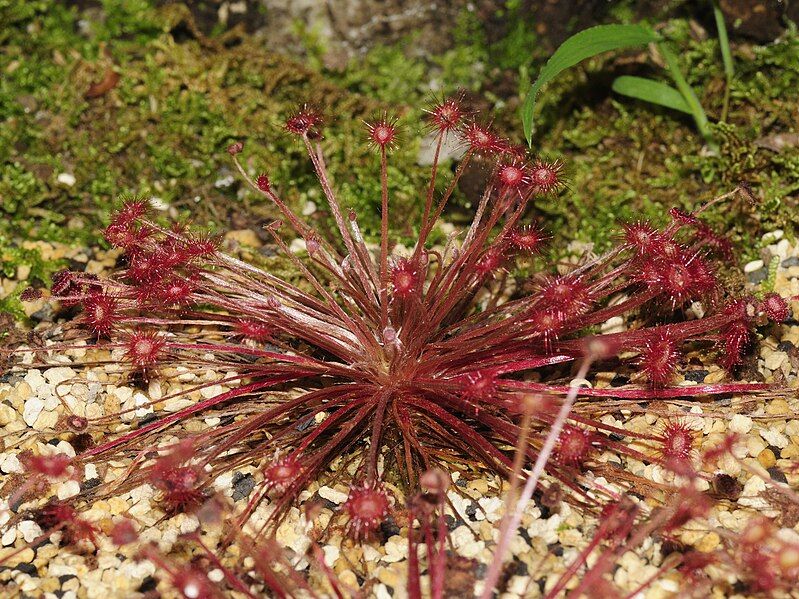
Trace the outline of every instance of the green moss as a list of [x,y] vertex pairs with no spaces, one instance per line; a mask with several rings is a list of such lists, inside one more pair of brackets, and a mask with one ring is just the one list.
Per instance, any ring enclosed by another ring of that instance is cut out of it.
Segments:
[[45,260],[38,249],[22,247],[16,242],[5,236],[0,235],[0,276],[7,278],[15,278],[21,274],[24,278],[17,282],[13,290],[4,297],[0,298],[0,313],[9,313],[16,319],[25,320],[25,312],[19,297],[23,290],[32,285],[39,286],[50,283],[51,275],[64,266],[64,262],[60,260]]
[[[0,104],[10,116],[0,135],[2,166],[0,177],[3,209],[10,218],[0,225],[0,232],[22,231],[26,236],[89,243],[96,240],[96,232],[117,195],[136,193],[157,197],[180,215],[224,230],[243,218],[257,223],[278,217],[277,212],[238,180],[225,184],[232,168],[224,148],[234,139],[245,140],[247,164],[254,174],[267,171],[286,200],[301,208],[308,199],[320,200],[318,184],[299,143],[282,130],[282,120],[306,100],[330,117],[324,142],[331,177],[347,189],[345,203],[358,209],[362,229],[371,234],[380,227],[374,192],[379,184],[374,155],[364,141],[363,120],[382,113],[388,106],[347,89],[290,60],[262,49],[258,42],[245,38],[224,43],[200,35],[183,5],[171,5],[158,12],[142,1],[104,3],[104,20],[91,22],[86,34],[77,34],[76,13],[54,2],[26,3],[19,0],[10,4],[18,28],[6,34],[6,51],[0,57],[0,69],[12,76],[1,79]],[[405,175],[391,180],[397,209],[411,215],[419,210],[416,191],[427,170],[415,165],[415,144],[410,144],[392,156],[392,164]],[[86,100],[85,93],[93,82],[101,81],[109,67],[121,74],[118,85],[100,97]],[[180,24],[195,37],[178,41],[171,33]],[[77,181],[71,188],[58,183],[58,173],[71,173]],[[313,217],[321,228],[331,225],[326,210],[319,210]],[[77,226],[74,215],[81,215],[83,227]]]
[[[617,221],[638,217],[661,221],[669,206],[692,208],[736,186],[741,179],[749,182],[762,201],[755,207],[739,199],[706,215],[719,230],[726,231],[747,259],[757,255],[760,234],[778,227],[793,235],[799,185],[796,153],[788,149],[779,154],[760,146],[759,139],[770,134],[795,131],[792,114],[797,102],[786,91],[799,84],[799,39],[794,30],[778,42],[764,47],[738,46],[734,49],[737,70],[728,122],[713,125],[722,148],[718,156],[708,154],[690,121],[675,113],[626,99],[584,93],[612,79],[615,59],[610,56],[592,60],[545,91],[539,140],[544,151],[563,156],[570,169],[572,190],[563,201],[541,206],[552,229],[606,246]],[[680,51],[681,66],[712,119],[720,113],[723,88],[723,73],[716,40],[694,40],[685,21],[672,21],[666,29]],[[666,74],[652,67],[653,76],[667,78]],[[581,103],[574,102],[574,96],[588,98]]]
[[[464,10],[453,35],[455,47],[439,56],[418,56],[412,38],[391,47],[377,47],[339,74],[322,70],[323,45],[315,31],[302,31],[315,70],[263,50],[258,42],[227,33],[225,40],[204,37],[193,24],[185,7],[177,3],[156,11],[145,0],[104,1],[102,19],[89,19],[79,28],[77,10],[51,0],[0,0],[5,27],[0,34],[0,110],[7,118],[0,132],[0,233],[89,244],[97,241],[96,231],[117,196],[128,192],[158,197],[176,213],[223,230],[244,219],[258,224],[276,218],[276,212],[234,178],[224,148],[232,139],[245,139],[248,169],[269,172],[279,193],[299,209],[311,200],[320,208],[311,218],[320,227],[331,226],[318,185],[301,147],[281,130],[282,119],[304,100],[317,105],[330,117],[324,143],[331,175],[346,207],[355,209],[367,235],[379,228],[379,183],[376,158],[363,142],[363,121],[388,111],[400,117],[403,141],[390,158],[393,213],[404,215],[399,233],[411,237],[429,170],[416,164],[420,118],[432,87],[444,94],[464,86],[484,98],[481,108],[504,133],[521,142],[517,100],[509,90],[525,91],[530,79],[546,58],[530,24],[518,18],[519,2],[511,0],[498,9],[514,24],[503,39],[490,44],[474,14]],[[752,253],[756,234],[779,226],[791,234],[790,220],[799,187],[799,159],[795,152],[776,153],[759,146],[757,139],[775,132],[793,131],[796,103],[793,92],[799,83],[799,36],[791,30],[781,41],[763,47],[740,45],[735,48],[736,70],[729,123],[715,127],[722,144],[720,156],[706,156],[692,123],[678,114],[609,95],[609,83],[621,67],[612,54],[590,60],[549,86],[542,96],[537,141],[543,154],[565,159],[572,184],[562,198],[538,201],[537,216],[554,235],[553,249],[576,237],[606,247],[619,219],[646,218],[661,220],[670,205],[691,207],[731,188],[742,178],[751,182],[764,201],[756,208],[739,201],[709,215]],[[696,40],[686,21],[674,20],[666,28],[680,52],[681,65],[712,119],[719,111],[724,86],[716,39]],[[112,66],[120,75],[119,85],[101,97],[86,100],[84,92]],[[639,68],[665,80],[666,74],[643,59]],[[58,182],[59,173],[73,173],[77,182],[72,188]],[[468,202],[459,195],[453,203],[453,220]]]

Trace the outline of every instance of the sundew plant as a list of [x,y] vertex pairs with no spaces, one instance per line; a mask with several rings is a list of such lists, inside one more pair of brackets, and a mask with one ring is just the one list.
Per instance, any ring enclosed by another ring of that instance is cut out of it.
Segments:
[[[101,366],[138,386],[154,380],[171,380],[169,398],[186,398],[185,407],[142,421],[132,409],[90,418],[64,401],[60,427],[82,441],[76,457],[24,455],[28,478],[8,495],[9,504],[24,505],[46,531],[63,531],[62,543],[94,542],[99,529],[81,513],[94,502],[146,484],[154,488],[166,514],[207,512],[216,477],[242,466],[257,466],[259,475],[245,510],[224,513],[231,543],[264,502],[274,507],[251,541],[263,588],[280,589],[295,579],[267,576],[269,559],[261,550],[304,490],[320,479],[345,484],[350,491],[333,523],[358,542],[370,543],[388,514],[410,512],[410,545],[427,543],[433,596],[442,596],[446,532],[440,525],[450,473],[493,472],[510,481],[521,504],[534,493],[556,493],[579,509],[605,517],[595,541],[614,543],[583,584],[598,584],[640,514],[626,492],[672,507],[640,530],[675,529],[703,512],[704,503],[686,490],[656,485],[598,458],[608,452],[656,464],[687,481],[704,476],[690,428],[677,417],[659,429],[638,433],[606,423],[603,416],[629,405],[648,406],[675,398],[758,392],[766,387],[732,378],[758,324],[787,317],[787,303],[777,295],[731,297],[718,282],[716,263],[731,251],[726,241],[703,222],[701,215],[732,194],[752,195],[746,184],[688,213],[674,209],[662,230],[644,221],[622,224],[612,250],[571,263],[551,264],[522,282],[509,275],[515,261],[537,254],[546,238],[544,226],[528,216],[537,199],[562,189],[562,164],[537,157],[501,138],[467,112],[458,96],[430,106],[427,124],[435,134],[436,150],[428,187],[418,190],[423,212],[415,245],[395,251],[389,224],[404,217],[391,211],[388,178],[391,149],[402,140],[395,121],[385,117],[367,123],[364,136],[374,149],[381,194],[381,235],[374,247],[362,238],[356,214],[342,209],[322,154],[323,116],[305,106],[285,121],[285,130],[305,146],[337,228],[331,231],[316,230],[281,199],[280,185],[242,161],[248,149],[238,141],[226,149],[244,181],[274,204],[281,217],[266,228],[299,275],[290,281],[222,252],[215,238],[180,222],[165,228],[149,217],[146,201],[130,200],[114,215],[104,237],[121,252],[120,268],[104,277],[64,271],[55,276],[51,294],[62,306],[79,307],[58,343],[16,348],[15,353],[35,352],[34,364],[46,364],[60,353],[90,345],[99,358],[85,361],[85,369]],[[430,240],[462,175],[475,163],[489,166],[490,176],[468,227],[435,246]],[[201,572],[172,564],[150,546],[141,556],[154,561],[185,598],[212,597],[226,589],[257,597],[252,578],[228,577],[213,586]],[[731,372],[727,381],[686,387],[675,384],[687,349],[701,349]],[[65,502],[52,497],[47,482],[91,464],[104,480]],[[629,364],[636,373],[620,386],[594,387],[589,381],[600,366]],[[452,174],[439,167],[438,154],[447,136],[457,137],[465,153]],[[137,535],[129,522],[111,531],[115,542],[127,543]],[[773,570],[773,588],[790,584],[791,570]],[[217,374],[201,383],[179,383],[186,372]],[[623,329],[603,333],[601,325],[618,316],[625,320]],[[675,496],[691,509],[674,514]],[[489,593],[498,573],[497,564],[486,581]],[[408,584],[412,596],[422,596],[418,582]],[[506,544],[509,516],[495,562]],[[410,574],[420,575],[414,549]],[[302,240],[304,251],[291,251],[293,240]],[[219,417],[214,427],[201,425],[208,417]],[[588,552],[570,573],[582,568]]]

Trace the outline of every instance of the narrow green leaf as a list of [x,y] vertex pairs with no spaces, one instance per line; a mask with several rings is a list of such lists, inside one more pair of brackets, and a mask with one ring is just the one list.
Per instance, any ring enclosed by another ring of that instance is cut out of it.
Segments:
[[733,77],[734,73],[734,69],[730,46],[724,16],[716,0],[712,4],[718,33],[720,48],[722,56],[725,74],[728,79]]
[[721,116],[720,121],[725,122],[728,114],[730,94],[730,90],[734,73],[734,69],[731,51],[723,13],[721,10],[717,0],[713,0],[712,4],[717,28],[720,47],[724,66],[725,78],[725,88]]
[[612,24],[595,26],[577,33],[566,40],[547,61],[527,94],[522,110],[522,119],[525,136],[530,146],[532,141],[533,125],[533,116],[537,94],[543,86],[554,79],[558,74],[583,60],[611,50],[644,45],[651,42],[657,42],[660,38],[654,31],[644,25],[636,24],[629,25]]
[[645,78],[630,76],[620,76],[613,82],[612,87],[614,92],[692,115],[693,112],[681,93],[676,89],[664,83]]
[[694,91],[685,79],[679,68],[677,57],[666,43],[658,43],[657,48],[664,59],[668,68],[669,73],[673,80],[677,88],[690,108],[698,130],[705,140],[709,148],[717,153],[718,146],[713,137],[706,114]]

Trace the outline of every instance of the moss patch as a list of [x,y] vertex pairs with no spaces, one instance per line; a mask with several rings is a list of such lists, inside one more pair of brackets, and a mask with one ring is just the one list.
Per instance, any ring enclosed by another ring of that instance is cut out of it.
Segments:
[[[379,183],[376,157],[363,140],[363,120],[388,112],[398,116],[404,128],[401,144],[391,157],[391,191],[394,214],[404,215],[398,234],[411,237],[429,170],[416,164],[421,118],[432,88],[444,93],[460,87],[469,90],[470,100],[507,135],[520,142],[519,99],[546,57],[535,42],[534,23],[521,19],[517,2],[506,2],[496,16],[516,22],[502,39],[491,44],[474,14],[464,12],[454,33],[454,47],[440,56],[419,56],[411,38],[396,46],[376,48],[341,72],[327,72],[321,67],[324,49],[310,32],[306,35],[312,68],[265,50],[261,41],[232,30],[207,39],[195,26],[186,7],[177,3],[156,11],[149,2],[108,0],[85,13],[50,0],[0,0],[5,27],[0,34],[0,113],[5,119],[0,131],[0,231],[5,249],[13,236],[86,244],[98,243],[97,230],[120,195],[134,193],[159,198],[165,217],[187,217],[216,229],[256,228],[278,216],[271,206],[245,188],[232,171],[224,149],[231,140],[244,139],[251,173],[267,172],[280,193],[299,210],[318,208],[310,218],[320,227],[331,226],[316,179],[300,145],[282,131],[282,120],[303,101],[314,103],[329,117],[324,144],[331,173],[345,208],[355,208],[367,236],[379,226]],[[715,128],[722,145],[720,156],[706,156],[691,121],[677,114],[610,95],[609,85],[615,75],[632,73],[666,78],[645,53],[599,57],[573,70],[543,91],[536,142],[545,155],[565,158],[572,189],[555,200],[538,201],[536,216],[553,235],[552,252],[556,255],[574,238],[607,246],[618,220],[641,218],[662,221],[669,206],[692,207],[748,179],[763,200],[757,207],[738,201],[710,214],[720,228],[728,230],[747,256],[756,254],[761,232],[779,227],[791,234],[799,184],[799,158],[796,151],[768,149],[770,135],[795,132],[795,90],[799,81],[799,37],[794,29],[776,43],[765,46],[735,45],[736,72],[729,121]],[[666,31],[680,51],[681,65],[712,119],[720,110],[724,80],[716,40],[696,34],[684,19],[667,23]],[[86,98],[88,89],[118,73],[119,82],[94,98]],[[456,196],[449,219],[469,211],[466,194]]]

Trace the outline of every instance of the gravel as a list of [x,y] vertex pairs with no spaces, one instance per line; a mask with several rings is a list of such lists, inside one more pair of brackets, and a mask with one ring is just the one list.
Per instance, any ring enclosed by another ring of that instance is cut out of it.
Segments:
[[[740,497],[716,503],[708,520],[719,530],[693,530],[676,539],[708,552],[720,546],[725,531],[739,532],[754,515],[777,515],[764,481],[751,472],[757,467],[767,469],[773,479],[799,484],[792,462],[799,458],[798,371],[799,322],[790,319],[787,324],[771,327],[756,356],[758,370],[766,382],[779,384],[789,392],[768,402],[760,398],[732,398],[733,414],[724,416],[711,405],[686,405],[685,421],[697,430],[699,452],[717,445],[727,432],[743,436],[735,452],[747,468],[727,454],[717,460],[710,475],[727,477],[729,486],[740,483]],[[174,412],[195,402],[186,398],[162,400],[169,393],[155,380],[144,390],[131,388],[111,373],[89,368],[88,382],[79,380],[77,372],[66,363],[45,370],[30,368],[22,378],[9,378],[0,384],[0,424],[5,428],[0,452],[0,485],[23,469],[13,447],[24,447],[38,453],[76,453],[73,447],[60,438],[59,418],[66,413],[59,397],[76,413],[93,419],[121,409],[133,409],[124,419],[139,421],[158,411]],[[135,561],[135,549],[119,549],[102,540],[96,554],[60,550],[52,540],[44,540],[35,552],[24,546],[38,541],[43,531],[35,522],[25,518],[8,528],[2,526],[12,516],[6,504],[0,504],[0,552],[18,551],[0,568],[0,583],[17,595],[43,593],[45,597],[79,598],[139,597],[149,589],[165,589],[153,579],[157,569],[148,561]],[[586,545],[599,522],[563,503],[544,518],[540,507],[532,501],[523,514],[521,529],[510,545],[514,565],[501,598],[538,597],[542,588],[551,589],[571,559]],[[360,547],[343,538],[336,512],[348,497],[345,486],[313,484],[303,498],[321,497],[326,502],[317,510],[316,530],[328,529],[328,538],[321,550],[341,583],[358,588],[364,580],[375,580],[370,592],[376,597],[401,597],[406,592],[407,552],[406,524],[395,513],[396,523],[386,529],[385,542]],[[476,480],[462,479],[447,492],[452,512],[450,539],[455,554],[473,561],[468,574],[479,580],[491,559],[503,510],[503,486],[491,475]],[[125,514],[138,521],[147,532],[142,535],[168,553],[180,535],[199,526],[194,516],[165,516],[155,500],[155,490],[145,485],[95,503],[85,517],[104,524]],[[648,540],[635,551],[624,553],[613,575],[615,583],[629,591],[652,575],[662,562],[661,543]],[[785,298],[799,296],[799,248],[775,232],[764,252],[781,259],[773,289]],[[278,542],[292,551],[299,570],[308,565],[309,527],[302,509],[293,508],[277,533]],[[213,488],[242,505],[251,497],[259,478],[254,467],[218,476]],[[61,500],[79,495],[82,481],[108,480],[109,474],[88,465],[80,478],[60,480],[52,491]],[[644,418],[624,409],[605,418],[608,424],[645,431],[659,426],[660,418],[648,413]],[[691,356],[694,366],[684,374],[690,384],[722,380],[724,373],[712,366],[699,365],[700,356]],[[659,483],[671,475],[662,468],[628,459],[624,466]],[[660,578],[646,593],[647,597],[667,597],[678,588],[674,575]],[[249,527],[254,530],[270,513],[266,502],[257,508]],[[107,269],[117,257],[100,252],[88,257]],[[758,260],[743,267],[746,274],[766,272],[765,261]],[[227,389],[216,384],[201,390],[199,396],[210,397]],[[623,374],[608,373],[603,386],[617,385]],[[179,378],[183,384],[196,383],[196,374],[184,371]],[[87,347],[69,359],[90,359],[94,350]],[[209,575],[216,583],[223,578],[221,570],[212,568]],[[51,248],[54,255],[70,256],[66,248]],[[799,314],[799,300],[790,302],[794,315]],[[207,542],[213,545],[219,534],[209,532]],[[607,330],[615,330],[624,323],[606,323]],[[603,460],[619,460],[607,451]],[[218,420],[206,421],[205,426],[217,426]],[[31,311],[44,308],[34,302]],[[130,462],[117,465],[123,470]]]

